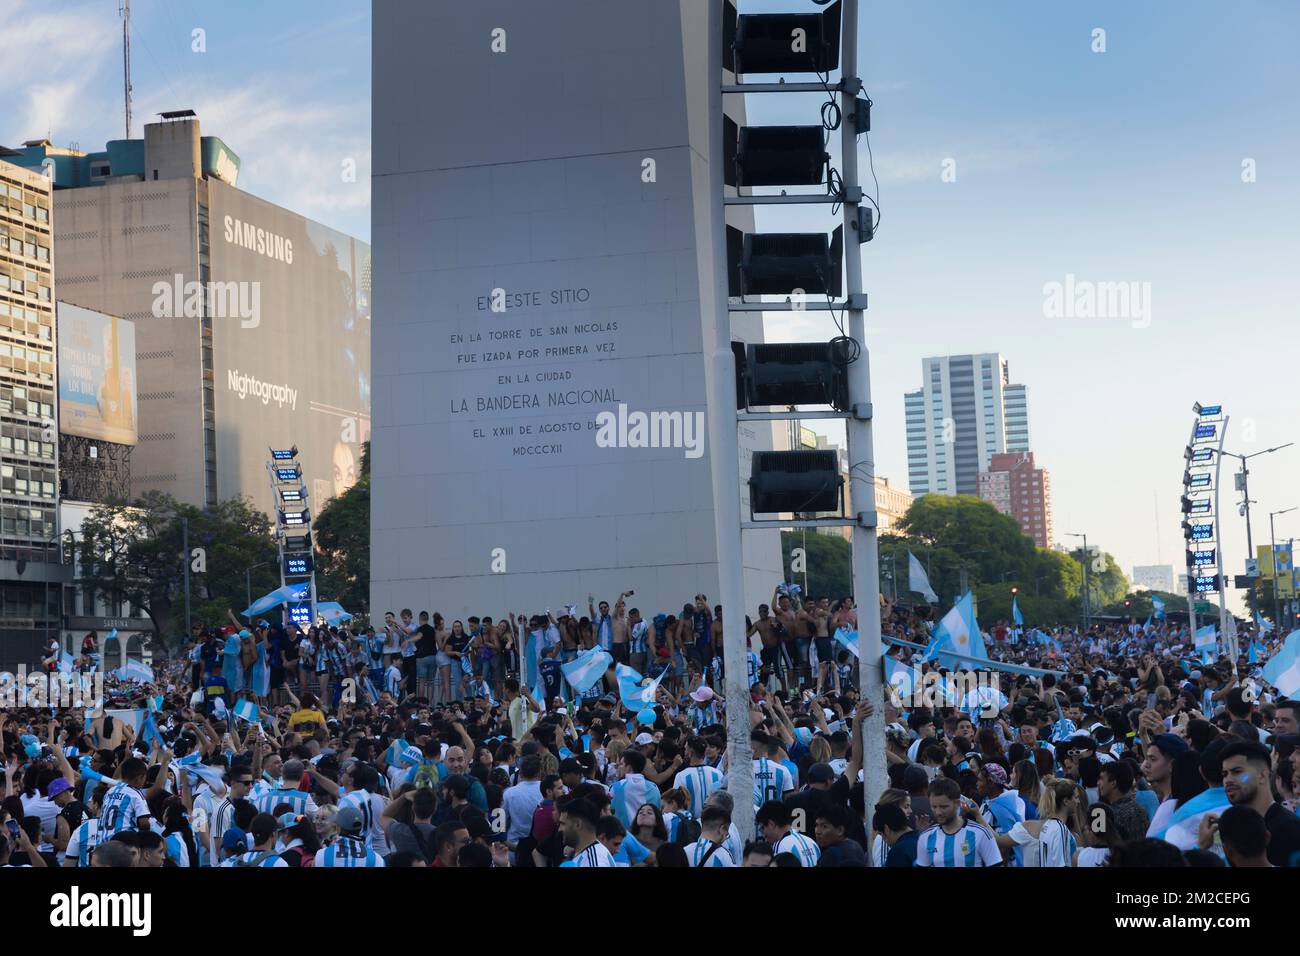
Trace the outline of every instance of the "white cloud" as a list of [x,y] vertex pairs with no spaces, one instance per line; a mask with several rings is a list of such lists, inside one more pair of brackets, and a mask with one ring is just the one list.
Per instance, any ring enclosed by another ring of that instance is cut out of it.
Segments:
[[[76,118],[83,113],[84,103],[100,85],[98,72],[118,46],[120,30],[115,31],[116,12],[110,3],[84,3],[54,11],[39,3],[22,0],[0,0],[0,23],[4,23],[4,59],[10,94],[17,93],[17,107],[5,111],[0,122],[0,143],[12,145],[51,134],[57,142],[76,135]],[[15,84],[15,78],[22,78],[22,85]]]

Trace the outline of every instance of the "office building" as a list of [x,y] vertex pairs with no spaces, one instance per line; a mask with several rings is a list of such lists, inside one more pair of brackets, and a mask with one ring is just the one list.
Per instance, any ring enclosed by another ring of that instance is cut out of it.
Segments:
[[1145,565],[1132,567],[1132,584],[1135,589],[1146,589],[1174,593],[1174,570],[1172,565]]
[[313,513],[355,480],[370,427],[369,246],[237,188],[241,160],[220,138],[202,135],[198,116],[180,109],[146,125],[141,139],[110,141],[101,153],[59,148],[44,140],[29,141],[10,161],[51,176],[60,300],[135,324],[139,439],[131,453],[130,496],[157,489],[198,507],[243,494],[269,513],[275,505],[266,469],[267,449],[298,446]]
[[1010,383],[1008,364],[998,353],[929,357],[922,360],[923,387],[904,394],[909,488],[914,497],[929,493],[977,495],[979,473],[987,468],[993,454],[1030,451],[1029,420],[1025,385]]

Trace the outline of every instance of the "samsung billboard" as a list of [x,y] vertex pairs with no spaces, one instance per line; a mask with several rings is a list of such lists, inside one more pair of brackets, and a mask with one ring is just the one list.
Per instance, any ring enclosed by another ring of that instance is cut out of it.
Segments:
[[122,319],[59,301],[57,305],[59,430],[66,434],[127,445],[136,445],[137,439],[135,324]]
[[313,514],[356,481],[360,466],[362,445],[370,434],[370,249],[367,244],[228,186],[209,179],[211,290],[207,299],[212,322],[217,484],[220,497],[243,493],[268,512],[274,507],[266,470],[270,448],[297,447]]

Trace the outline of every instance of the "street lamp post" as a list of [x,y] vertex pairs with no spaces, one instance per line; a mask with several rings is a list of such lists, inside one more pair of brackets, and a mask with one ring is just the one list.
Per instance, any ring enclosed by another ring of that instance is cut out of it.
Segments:
[[246,568],[246,584],[247,602],[246,606],[251,606],[252,602],[251,595],[251,571],[274,562],[261,562]]
[[1270,555],[1270,561],[1273,571],[1274,611],[1274,624],[1278,634],[1282,633],[1280,618],[1280,608],[1279,581],[1276,566],[1276,542],[1274,524],[1275,516],[1295,511],[1298,506],[1293,507],[1269,513],[1271,550]]
[[1083,549],[1081,553],[1081,562],[1083,569],[1083,605],[1084,627],[1085,631],[1089,630],[1091,625],[1089,566],[1089,554],[1086,533],[1067,533],[1067,536],[1081,537],[1083,541]]
[[1291,447],[1294,443],[1290,442],[1284,445],[1272,447],[1249,455],[1243,455],[1220,450],[1219,454],[1237,458],[1241,463],[1241,490],[1243,494],[1243,505],[1246,528],[1248,549],[1247,558],[1254,557],[1254,551],[1250,520],[1248,481],[1249,470],[1247,464],[1249,459]]

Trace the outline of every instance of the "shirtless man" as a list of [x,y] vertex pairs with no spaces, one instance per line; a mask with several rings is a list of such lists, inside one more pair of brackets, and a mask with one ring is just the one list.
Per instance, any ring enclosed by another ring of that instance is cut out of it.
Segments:
[[797,682],[807,675],[808,661],[807,654],[810,638],[806,636],[806,626],[800,617],[802,607],[794,603],[788,595],[774,591],[773,602],[776,608],[776,618],[782,632],[781,637],[785,645],[786,655],[792,663],[794,673],[791,678]]
[[628,590],[620,594],[614,606],[612,626],[612,646],[611,653],[615,662],[628,665],[630,660],[629,642],[630,636],[630,625],[627,617],[625,599],[633,595],[634,591]]
[[829,684],[834,668],[834,643],[830,629],[832,615],[829,597],[822,596],[811,603],[807,609],[807,616],[813,627],[813,639],[819,664],[816,685],[817,693],[822,693],[824,687]]
[[760,652],[761,669],[759,677],[763,683],[769,683],[775,675],[781,678],[784,685],[784,668],[781,653],[781,640],[776,619],[770,616],[770,610],[768,604],[759,605],[759,618],[752,623],[747,638],[758,632],[762,646]]

